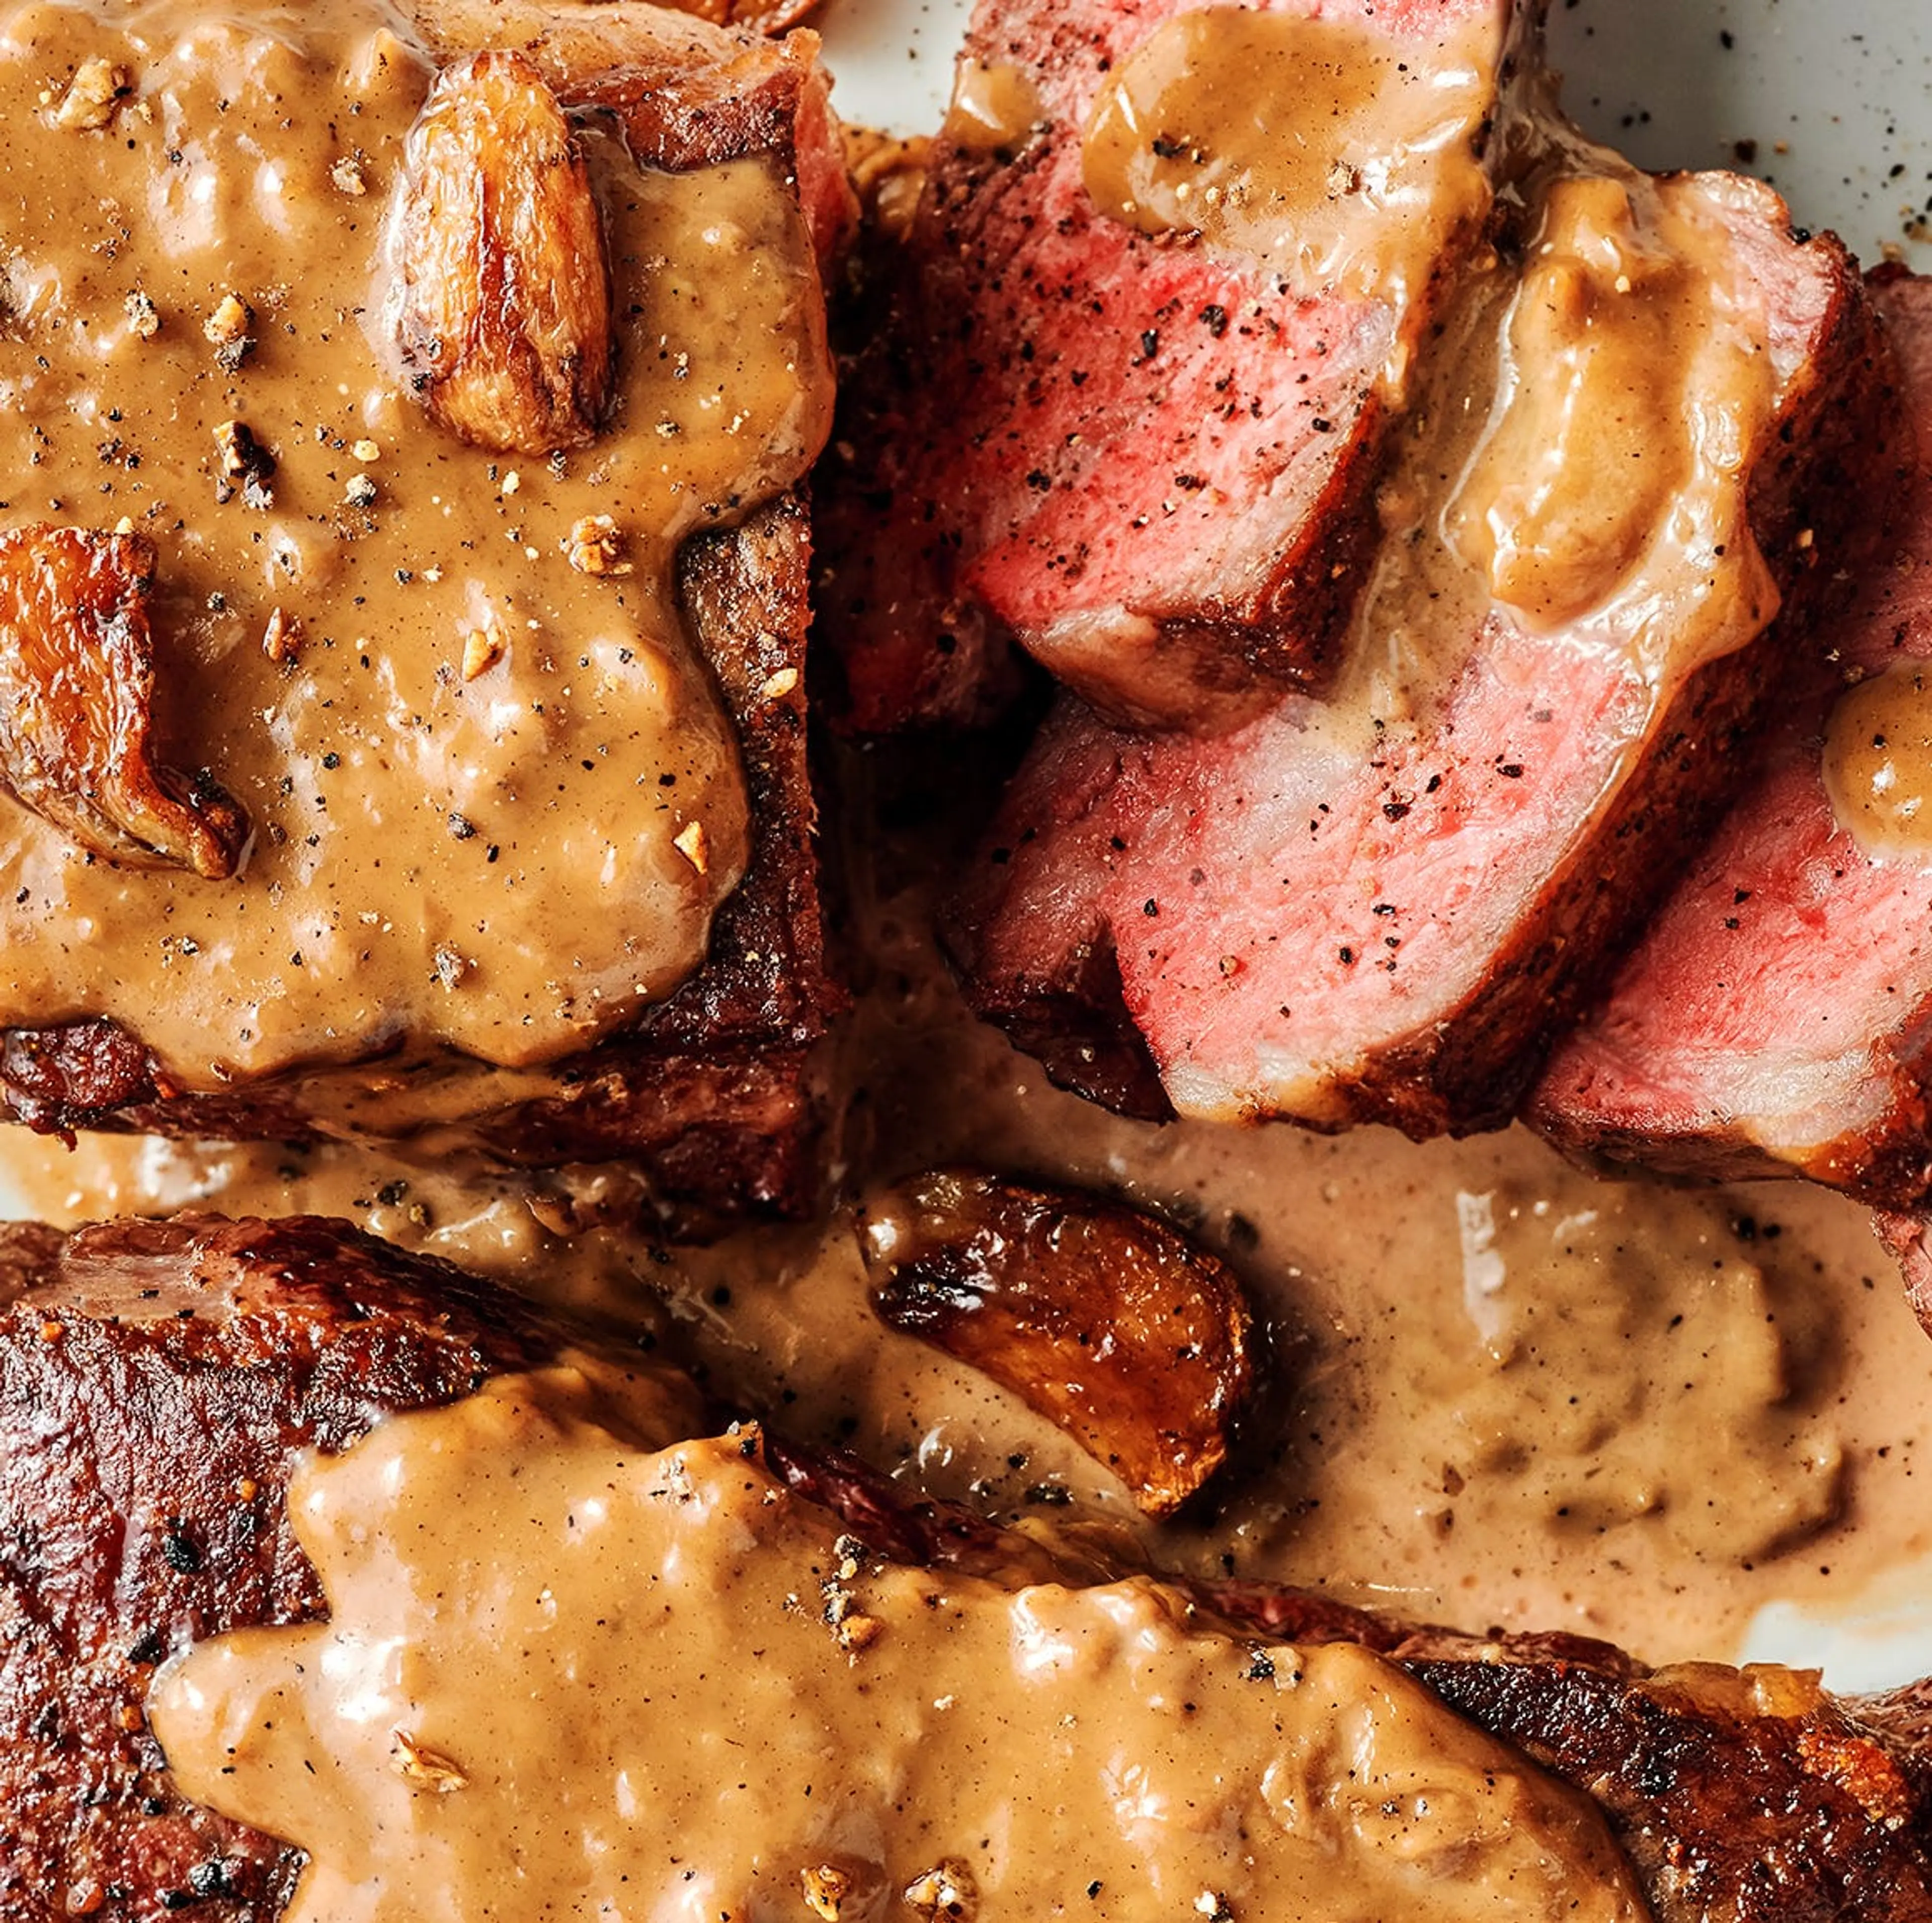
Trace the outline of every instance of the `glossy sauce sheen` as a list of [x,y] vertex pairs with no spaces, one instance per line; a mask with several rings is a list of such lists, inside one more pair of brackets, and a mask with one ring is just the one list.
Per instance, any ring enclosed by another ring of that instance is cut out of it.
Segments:
[[1082,1590],[1042,1583],[1011,1592],[976,1578],[877,1563],[822,1510],[784,1490],[758,1464],[749,1436],[680,1442],[646,1422],[619,1435],[586,1416],[567,1376],[504,1379],[449,1409],[390,1419],[338,1459],[312,1461],[291,1490],[291,1517],[330,1598],[328,1624],[230,1634],[194,1649],[157,1682],[152,1719],[184,1791],[309,1852],[289,1923],[392,1923],[520,1917],[958,1915],[994,1923],[1065,1913],[1160,1923],[1190,1916],[1346,1922],[1635,1923],[1646,1913],[1596,1813],[1375,1657],[1346,1645],[1270,1653],[1189,1628],[1175,1599],[1144,1580]]
[[1864,852],[1876,858],[1923,860],[1932,854],[1932,672],[1922,663],[1905,662],[1858,684],[1839,699],[1828,723],[1822,766],[1825,783],[1837,820]]
[[[609,241],[618,323],[617,394],[600,437],[550,462],[466,446],[410,400],[392,335],[389,232],[406,140],[434,74],[381,0],[348,0],[237,19],[180,0],[133,7],[16,8],[0,32],[0,216],[10,244],[0,363],[0,515],[109,529],[125,517],[157,545],[158,729],[162,758],[188,771],[205,765],[248,808],[255,834],[243,872],[226,882],[115,866],[0,795],[0,1026],[106,1014],[141,1033],[181,1086],[363,1055],[396,1041],[525,1066],[580,1048],[670,991],[701,961],[713,912],[742,873],[748,816],[735,736],[676,609],[671,571],[683,535],[733,520],[802,474],[824,433],[830,385],[815,265],[793,196],[772,164],[755,158],[676,175],[639,167],[606,122],[578,128]],[[237,420],[274,457],[271,502],[218,501],[218,430]],[[608,516],[620,571],[593,575],[572,564],[574,529]],[[205,331],[231,293],[254,314],[238,363],[224,366]],[[102,126],[62,121],[70,94],[104,73],[124,86]],[[263,639],[278,613],[290,660],[271,660]],[[554,959],[558,929],[572,930],[571,962]]]
[[1084,129],[1082,169],[1090,196],[1104,213],[1149,234],[1199,235],[1210,246],[1266,259],[1298,293],[1400,301],[1420,295],[1454,229],[1484,217],[1490,191],[1475,148],[1493,98],[1494,49],[1465,28],[1469,43],[1415,48],[1408,58],[1354,24],[1227,6],[1180,13],[1156,28],[1102,86]]
[[986,1376],[878,1322],[851,1221],[742,1234],[708,1250],[656,1248],[631,1229],[643,1199],[622,1170],[575,1170],[538,1185],[424,1140],[406,1161],[340,1148],[214,1147],[97,1137],[14,1153],[31,1212],[57,1222],[189,1208],[336,1214],[564,1305],[637,1320],[668,1299],[678,1346],[697,1355],[714,1385],[806,1441],[848,1445],[904,1481],[1032,1529],[1102,1525],[1131,1532],[1139,1555],[1189,1572],[1298,1583],[1418,1619],[1605,1636],[1653,1663],[1736,1656],[1766,1604],[1845,1611],[1882,1571],[1932,1556],[1932,1508],[1921,1468],[1932,1442],[1932,1357],[1862,1212],[1835,1196],[1792,1185],[1706,1193],[1592,1179],[1525,1134],[1418,1146],[1375,1129],[1340,1137],[1127,1122],[1045,1086],[1039,1071],[966,1016],[922,936],[917,896],[891,898],[866,931],[882,975],[848,1036],[848,1074],[866,1087],[844,1146],[862,1181],[950,1163],[1014,1170],[1102,1188],[1170,1212],[1232,1260],[1276,1340],[1258,1433],[1189,1517],[1149,1526],[1108,1469]]
[[[1698,181],[1654,180],[1575,134],[1550,103],[1526,99],[1511,148],[1490,167],[1528,212],[1524,262],[1488,254],[1460,285],[1426,355],[1379,504],[1386,538],[1358,609],[1340,685],[1304,717],[1310,757],[1329,744],[1348,761],[1444,701],[1484,628],[1494,621],[1627,657],[1645,680],[1665,692],[1700,664],[1751,641],[1777,613],[1780,599],[1748,523],[1747,484],[1781,404],[1762,308],[1733,296],[1724,235]],[[1403,59],[1351,24],[1223,6],[1185,13],[1156,28],[1104,85],[1084,130],[1084,175],[1096,205],[1132,226],[1274,264],[1294,294],[1402,300],[1418,295],[1451,230],[1484,219],[1494,189],[1477,149],[1494,100],[1480,78],[1494,58],[1479,45],[1447,43]]]

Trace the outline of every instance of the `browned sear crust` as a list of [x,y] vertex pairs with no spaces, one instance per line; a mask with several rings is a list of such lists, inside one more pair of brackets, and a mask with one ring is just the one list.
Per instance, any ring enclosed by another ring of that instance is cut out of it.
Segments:
[[148,752],[155,663],[146,604],[156,565],[154,547],[145,538],[41,525],[0,534],[0,786],[86,849],[132,866],[178,867],[214,880],[233,875],[248,837],[247,815],[204,769],[192,777],[154,764]]
[[1058,1426],[1120,1477],[1144,1512],[1156,1517],[1174,1514],[1206,1484],[1227,1459],[1234,1427],[1254,1385],[1253,1326],[1240,1285],[1225,1266],[1165,1223],[1095,1195],[1040,1190],[979,1174],[940,1171],[874,1195],[860,1212],[859,1227],[876,1313],[891,1328],[914,1335],[988,1374]]
[[614,358],[610,283],[602,232],[586,168],[564,114],[535,65],[519,53],[488,51],[458,61],[440,75],[410,137],[400,262],[404,293],[398,323],[402,350],[417,391],[436,419],[466,442],[486,448],[538,455],[592,441],[609,397]]

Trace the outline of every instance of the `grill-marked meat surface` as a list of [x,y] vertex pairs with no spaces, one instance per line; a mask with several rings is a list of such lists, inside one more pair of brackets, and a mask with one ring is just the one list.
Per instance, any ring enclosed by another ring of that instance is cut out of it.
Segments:
[[1932,1198],[1932,1103],[1928,1103],[1928,1014],[1932,1011],[1932,875],[1922,863],[1873,860],[1837,825],[1820,772],[1826,721],[1850,670],[1876,675],[1896,662],[1932,657],[1932,282],[1895,279],[1877,286],[1873,298],[1888,327],[1903,385],[1898,415],[1918,429],[1918,450],[1902,451],[1904,472],[1863,491],[1870,509],[1896,517],[1894,543],[1861,578],[1856,605],[1820,632],[1816,670],[1784,701],[1736,801],[1612,980],[1603,1002],[1558,1049],[1531,1102],[1530,1118],[1553,1142],[1570,1152],[1678,1173],[1728,1178],[1799,1173],[1897,1209]]
[[[865,732],[974,717],[1011,635],[1100,704],[1129,718],[1216,722],[1265,704],[1270,689],[1320,681],[1330,671],[1375,543],[1370,492],[1385,434],[1407,389],[1388,364],[1420,338],[1480,229],[1466,220],[1447,241],[1433,280],[1400,301],[1289,294],[1268,265],[1140,233],[1099,212],[1083,181],[1081,132],[1105,76],[1186,5],[1184,0],[988,0],[976,10],[962,60],[1030,85],[1039,100],[1034,127],[1010,145],[994,145],[953,117],[933,146],[931,176],[894,278],[883,336],[849,372],[847,412],[834,443],[856,448],[850,463],[832,463],[824,484],[825,634],[842,663],[850,725]],[[1432,0],[1432,4],[1268,0],[1268,10],[1359,23],[1402,48],[1423,50],[1466,25],[1488,30],[1495,77],[1538,30],[1543,0]]]
[[[552,1360],[569,1332],[489,1286],[327,1221],[190,1219],[100,1226],[68,1238],[29,1224],[0,1228],[0,1913],[11,1923],[46,1923],[75,1911],[146,1923],[185,1907],[213,1923],[273,1923],[298,1863],[292,1852],[178,1801],[139,1713],[156,1664],[189,1641],[234,1627],[310,1620],[321,1606],[314,1576],[287,1529],[285,1490],[298,1451],[346,1448],[384,1414],[448,1401],[495,1375]],[[1568,1637],[1483,1640],[1406,1625],[1294,1590],[1231,1583],[1180,1586],[1209,1621],[1252,1642],[1357,1640],[1404,1661],[1448,1701],[1598,1800],[1636,1866],[1660,1923],[1897,1923],[1932,1916],[1924,1727],[1916,1694],[1847,1706],[1786,1673],[1648,1673],[1604,1646]],[[888,1556],[954,1565],[1009,1583],[1108,1580],[1114,1572],[907,1492],[849,1460],[766,1442],[767,1463]]]
[[1887,369],[1849,258],[1833,239],[1796,242],[1781,202],[1755,184],[1712,175],[1694,182],[1718,247],[1727,298],[1759,301],[1784,397],[1772,451],[1750,477],[1750,520],[1786,602],[1768,634],[1660,686],[1627,653],[1584,644],[1563,630],[1534,637],[1496,609],[1436,713],[1368,753],[1311,741],[1312,705],[1296,696],[1241,730],[1214,741],[1127,733],[1064,699],[1013,782],[952,918],[952,943],[973,1000],[1071,1087],[1137,1113],[1294,1119],[1322,1128],[1386,1121],[1418,1136],[1499,1125],[1513,1113],[1548,1046],[1622,949],[1726,796],[1744,738],[1834,568],[1850,564],[1862,471],[1887,402]]

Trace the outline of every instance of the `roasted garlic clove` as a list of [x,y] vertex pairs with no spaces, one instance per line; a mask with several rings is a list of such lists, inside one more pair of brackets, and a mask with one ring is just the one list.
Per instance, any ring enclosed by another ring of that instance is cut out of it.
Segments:
[[488,51],[458,61],[440,76],[408,139],[400,232],[398,338],[412,384],[434,417],[468,442],[493,450],[539,454],[592,440],[610,391],[614,343],[610,275],[601,224],[586,168],[566,117],[534,65],[519,53]]
[[152,764],[148,751],[155,665],[146,604],[156,563],[153,545],[143,537],[41,526],[0,534],[0,786],[84,848],[134,866],[179,867],[214,880],[233,875],[248,837],[245,812],[203,771],[192,777]]
[[857,1225],[876,1312],[883,1321],[980,1369],[1062,1429],[1120,1476],[1146,1514],[1170,1515],[1201,1488],[1226,1459],[1233,1427],[1253,1385],[1252,1321],[1239,1284],[1226,1266],[1164,1223],[1090,1194],[1047,1191],[979,1174],[940,1170],[875,1194],[859,1209]]

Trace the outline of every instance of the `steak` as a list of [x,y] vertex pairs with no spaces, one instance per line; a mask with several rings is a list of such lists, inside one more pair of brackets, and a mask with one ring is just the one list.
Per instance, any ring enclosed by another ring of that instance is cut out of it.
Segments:
[[1849,681],[1932,656],[1932,282],[1884,276],[1873,292],[1898,360],[1901,390],[1893,410],[1919,437],[1865,497],[1897,518],[1888,552],[1860,579],[1856,604],[1822,631],[1817,669],[1783,702],[1736,800],[1610,982],[1602,1002],[1556,1052],[1527,1110],[1533,1125],[1568,1152],[1690,1175],[1724,1177],[1804,1175],[1892,1209],[1912,1209],[1932,1199],[1932,1107],[1928,1104],[1928,1014],[1932,1009],[1932,877],[1922,862],[1874,858],[1838,822],[1822,774],[1826,724]]
[[[0,1229],[0,1911],[12,1923],[89,1913],[144,1923],[189,1907],[210,1923],[273,1923],[300,1865],[296,1853],[182,1800],[140,1712],[157,1665],[189,1643],[230,1628],[314,1620],[323,1599],[287,1522],[286,1483],[303,1451],[345,1449],[385,1415],[459,1399],[493,1376],[583,1352],[584,1335],[481,1283],[326,1221],[234,1221],[207,1217],[99,1225],[68,1238],[30,1224]],[[1597,1799],[1630,1856],[1660,1923],[1897,1923],[1932,1916],[1924,1721],[1918,1695],[1841,1703],[1784,1670],[1649,1672],[1602,1645],[1568,1637],[1486,1640],[1410,1626],[1291,1589],[1221,1582],[1175,1586],[1201,1620],[1249,1643],[1258,1665],[1282,1642],[1357,1641],[1404,1663],[1448,1702]],[[888,1558],[955,1566],[1006,1583],[1108,1581],[1119,1572],[907,1492],[844,1456],[800,1451],[766,1436],[766,1465]],[[660,1367],[605,1349],[586,1357],[610,1393],[678,1394]]]
[[[1754,538],[1784,605],[1742,580],[1693,589],[1677,611],[1686,623],[1732,617],[1721,647],[1690,647],[1660,672],[1634,640],[1655,611],[1641,605],[1530,622],[1491,596],[1464,616],[1432,577],[1418,625],[1430,646],[1467,634],[1445,688],[1409,720],[1338,727],[1336,705],[1296,696],[1216,740],[1130,734],[1064,697],[1012,783],[951,919],[950,944],[973,1001],[1070,1087],[1136,1113],[1294,1120],[1323,1128],[1382,1121],[1418,1137],[1500,1126],[1511,1116],[1547,1048],[1610,965],[1724,799],[1762,696],[1794,672],[1786,663],[1834,574],[1857,562],[1856,515],[1889,394],[1888,366],[1850,260],[1835,239],[1794,237],[1783,204],[1768,189],[1726,175],[1678,176],[1660,187],[1695,231],[1706,294],[1720,310],[1749,313],[1775,373],[1772,425],[1748,467],[1738,545]],[[1424,517],[1385,566],[1440,551],[1444,536]],[[1504,426],[1484,445],[1528,469],[1543,455]],[[1550,530],[1505,529],[1532,568],[1547,555]],[[1601,482],[1610,452],[1576,449],[1579,470]],[[1536,369],[1520,319],[1511,324],[1522,369]]]
[[[810,1059],[845,996],[826,964],[814,840],[815,805],[805,743],[809,515],[802,489],[792,489],[724,529],[693,535],[679,552],[676,585],[686,626],[735,729],[752,814],[744,877],[712,919],[709,952],[694,973],[610,1038],[530,1071],[507,1071],[399,1033],[371,1062],[231,1077],[225,1086],[184,1089],[132,1023],[76,1014],[0,1030],[0,1113],[45,1132],[99,1128],[220,1138],[400,1137],[450,1126],[505,1160],[542,1164],[621,1157],[638,1164],[652,1184],[664,1227],[694,1235],[744,1215],[794,1215],[812,1195],[820,1117]],[[780,165],[824,262],[841,243],[852,205],[812,35],[775,43],[627,1],[601,7],[454,2],[418,9],[426,40],[441,57],[510,43],[569,110],[615,123],[639,163],[678,172],[764,156]],[[558,974],[572,965],[570,931],[556,930]]]
[[[1186,0],[982,0],[969,28],[954,109],[932,149],[926,187],[883,295],[884,325],[845,372],[844,413],[823,484],[825,628],[843,675],[847,719],[862,732],[973,719],[985,706],[1010,637],[1118,718],[1214,726],[1254,711],[1282,687],[1318,684],[1331,672],[1376,542],[1372,490],[1385,435],[1407,400],[1412,357],[1485,225],[1488,130],[1507,73],[1539,31],[1543,0],[1436,0],[1427,5],[1268,0],[1264,13],[1360,31],[1400,74],[1446,58],[1466,76],[1468,121],[1409,202],[1381,217],[1435,236],[1436,253],[1401,285],[1366,289],[1179,230],[1150,233],[1100,210],[1084,177],[1082,133],[1112,75],[1190,11]],[[1335,166],[1373,169],[1377,157],[1338,133]],[[1306,82],[1283,73],[1279,98],[1298,99]],[[1207,129],[1176,124],[1162,133],[1205,142]]]

